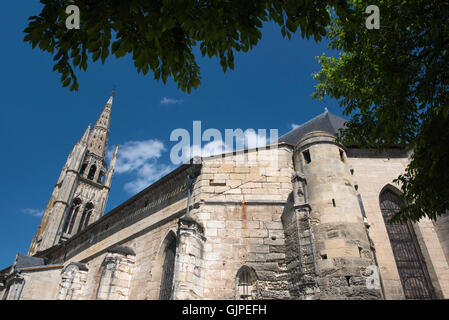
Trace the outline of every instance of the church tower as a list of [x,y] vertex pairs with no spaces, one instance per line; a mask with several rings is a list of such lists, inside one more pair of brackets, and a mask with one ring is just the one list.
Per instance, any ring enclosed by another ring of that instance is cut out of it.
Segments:
[[114,171],[118,148],[116,147],[108,169],[105,161],[111,117],[111,111],[114,92],[112,92],[95,125],[92,129],[88,126],[82,137],[74,146],[65,164],[45,210],[40,224],[31,243],[28,254],[33,256],[37,251],[42,251],[66,240],[86,228],[90,224],[99,219],[104,213]]

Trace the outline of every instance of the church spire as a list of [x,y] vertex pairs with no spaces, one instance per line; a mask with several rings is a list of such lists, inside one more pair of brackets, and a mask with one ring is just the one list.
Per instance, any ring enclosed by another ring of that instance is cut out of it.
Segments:
[[113,100],[114,92],[113,90],[101,114],[91,132],[89,136],[88,147],[88,151],[104,159],[106,154],[107,144],[108,140],[112,106]]
[[89,124],[80,141],[81,143],[86,144],[88,143],[89,134],[90,132],[91,124]]

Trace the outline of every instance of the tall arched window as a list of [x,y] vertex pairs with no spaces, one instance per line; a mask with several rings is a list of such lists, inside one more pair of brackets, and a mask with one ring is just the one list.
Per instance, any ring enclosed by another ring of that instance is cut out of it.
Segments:
[[75,198],[73,202],[69,212],[66,219],[63,229],[63,233],[71,234],[79,209],[81,205],[81,201],[79,198]]
[[390,218],[403,207],[404,203],[398,203],[396,194],[391,189],[385,189],[380,195],[380,206],[393,252],[396,264],[399,274],[404,293],[406,299],[432,299],[434,295],[433,289],[427,269],[412,225],[409,221],[403,224],[397,223],[389,223]]
[[176,248],[176,238],[170,234],[170,238],[165,248],[164,259],[162,270],[162,276],[160,289],[159,300],[170,300],[172,297],[173,283],[175,262]]
[[90,168],[88,176],[88,179],[93,180],[97,169],[95,165],[92,165]]
[[87,227],[92,214],[93,209],[94,207],[92,203],[88,203],[85,207],[82,214],[78,229],[78,233],[79,232]]
[[102,180],[104,176],[104,172],[102,171],[100,171],[97,181],[98,183],[102,183]]
[[87,163],[83,163],[83,164],[80,171],[80,175],[83,175],[85,172],[87,165]]
[[236,278],[236,298],[239,300],[252,300],[256,298],[257,289],[256,286],[256,282],[257,278],[256,274],[254,270],[247,266],[243,266],[238,270]]

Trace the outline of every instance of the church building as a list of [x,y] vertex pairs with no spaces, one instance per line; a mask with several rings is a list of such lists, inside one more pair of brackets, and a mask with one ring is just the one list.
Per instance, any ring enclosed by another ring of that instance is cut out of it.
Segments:
[[118,151],[117,145],[109,165],[105,162],[113,101],[112,93],[93,128],[88,127],[69,155],[55,186],[27,254],[18,254],[10,267],[0,271],[0,299],[11,300],[45,299],[54,300],[239,299],[247,300],[262,299],[308,300],[329,299],[449,299],[449,214],[441,216],[436,222],[425,218],[416,223],[393,224],[388,219],[404,205],[395,200],[401,192],[393,182],[407,167],[411,155],[409,151],[394,148],[382,154],[369,150],[339,144],[334,137],[346,120],[326,111],[284,135],[275,143],[213,156],[193,158],[110,211],[105,212]]

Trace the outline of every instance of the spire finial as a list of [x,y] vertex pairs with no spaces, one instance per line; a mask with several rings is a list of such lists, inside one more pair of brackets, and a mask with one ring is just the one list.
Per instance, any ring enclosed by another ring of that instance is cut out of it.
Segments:
[[115,86],[114,84],[113,89],[109,98],[107,102],[107,105],[112,105],[114,93],[115,93],[116,85]]

